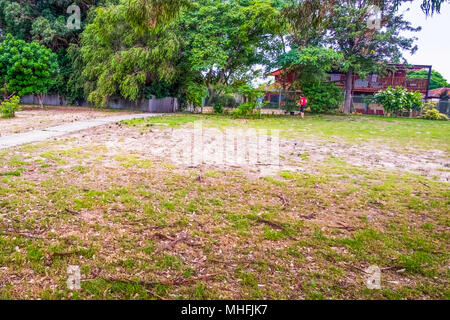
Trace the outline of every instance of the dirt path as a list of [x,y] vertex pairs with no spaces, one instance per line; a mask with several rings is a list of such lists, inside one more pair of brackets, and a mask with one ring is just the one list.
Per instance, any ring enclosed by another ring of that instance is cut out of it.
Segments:
[[124,120],[129,120],[137,118],[142,118],[161,115],[159,114],[142,113],[144,114],[133,113],[135,114],[117,114],[112,116],[81,121],[76,121],[46,128],[41,130],[37,130],[21,133],[11,135],[7,135],[0,137],[0,149],[9,148],[29,143],[43,141],[52,138],[87,129],[117,122]]
[[28,132],[62,124],[85,120],[95,119],[117,115],[132,114],[136,112],[126,111],[103,110],[84,107],[47,107],[43,109],[38,108],[40,107],[22,106],[23,111],[16,112],[16,117],[11,119],[0,119],[0,136],[10,135],[12,134]]

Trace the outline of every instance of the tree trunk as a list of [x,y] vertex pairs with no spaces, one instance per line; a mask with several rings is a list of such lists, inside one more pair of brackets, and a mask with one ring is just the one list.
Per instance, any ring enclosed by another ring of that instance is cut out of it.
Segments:
[[208,87],[208,92],[209,96],[207,102],[206,100],[206,105],[209,106],[211,105],[212,101],[216,94],[215,88],[214,90],[212,87]]
[[5,80],[3,89],[4,91],[4,95],[3,99],[6,99],[8,96],[7,88],[7,84]]
[[353,83],[353,73],[350,71],[349,70],[346,74],[345,96],[344,111],[345,114],[349,114],[350,112],[352,95]]
[[39,104],[42,110],[44,108],[43,103],[44,96],[43,93],[41,93],[37,95],[39,103]]

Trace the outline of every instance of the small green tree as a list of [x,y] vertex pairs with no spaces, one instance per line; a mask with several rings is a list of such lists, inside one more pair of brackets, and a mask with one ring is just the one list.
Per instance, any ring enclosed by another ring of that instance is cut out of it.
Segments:
[[272,58],[273,51],[278,44],[278,38],[273,36],[280,33],[282,28],[278,11],[269,1],[251,1],[231,0],[227,1],[205,0],[196,0],[191,2],[191,6],[181,13],[178,26],[185,43],[184,55],[191,71],[201,75],[208,90],[208,96],[207,105],[211,104],[215,96],[226,93],[226,87],[242,81],[246,82],[258,74],[257,65],[263,65]]
[[12,37],[9,33],[0,45],[0,78],[4,86],[4,96],[5,98],[11,93],[21,96],[32,94],[37,96],[42,109],[43,107],[43,98],[55,81],[55,77],[58,71],[57,56],[49,49],[36,42],[28,43],[22,40],[18,40]]
[[[282,68],[290,71],[294,71],[297,77],[293,85],[294,88],[300,88],[309,101],[308,105],[314,113],[326,112],[339,108],[343,100],[342,90],[334,84],[326,81],[327,72],[331,71],[335,68],[340,65],[344,57],[341,53],[319,46],[307,46],[300,49],[294,48],[278,58],[278,63]],[[287,111],[291,111],[292,107],[292,102],[294,107],[296,106],[296,101],[286,101]],[[286,97],[290,96],[285,92]]]
[[0,114],[2,118],[11,118],[15,117],[15,113],[16,111],[20,111],[20,107],[19,104],[20,98],[17,96],[13,96],[10,98],[8,98],[3,101],[0,106]]
[[[384,74],[388,62],[399,63],[402,59],[402,51],[409,51],[413,54],[417,48],[414,44],[415,38],[403,36],[403,31],[414,32],[420,30],[411,26],[398,11],[398,3],[393,1],[353,0],[339,1],[313,0],[315,1],[300,1],[301,8],[310,3],[315,5],[307,13],[313,16],[306,21],[314,22],[309,25],[293,23],[293,29],[302,28],[302,35],[309,29],[314,34],[319,24],[324,30],[316,41],[342,54],[344,58],[338,69],[346,74],[344,112],[349,114],[353,89],[353,76],[357,73],[362,79],[371,73]],[[374,3],[379,9],[379,27],[375,27],[369,23],[373,16],[373,7]],[[295,5],[292,12],[298,12]]]

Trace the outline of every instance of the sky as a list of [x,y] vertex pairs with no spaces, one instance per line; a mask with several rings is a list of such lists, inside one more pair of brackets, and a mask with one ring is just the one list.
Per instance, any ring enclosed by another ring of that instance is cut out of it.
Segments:
[[450,31],[450,3],[446,2],[441,5],[441,14],[435,14],[431,17],[426,17],[420,8],[421,0],[415,0],[411,3],[404,3],[398,12],[404,12],[404,16],[406,20],[411,22],[414,27],[421,26],[422,30],[418,32],[411,33],[403,32],[403,36],[414,36],[418,38],[416,42],[418,49],[414,55],[405,52],[404,56],[410,64],[432,65],[432,69],[440,72],[450,83],[450,41],[449,37]]

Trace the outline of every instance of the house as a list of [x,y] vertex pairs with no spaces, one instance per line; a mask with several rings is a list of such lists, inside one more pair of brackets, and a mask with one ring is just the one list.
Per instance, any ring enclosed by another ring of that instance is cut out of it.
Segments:
[[[426,99],[428,95],[428,89],[431,71],[431,65],[419,65],[405,66],[401,64],[388,64],[386,74],[382,76],[375,74],[371,74],[366,78],[361,78],[357,75],[353,75],[352,83],[353,82],[352,96],[372,95],[379,91],[387,89],[390,85],[392,87],[401,86],[405,88],[409,91],[420,91]],[[345,87],[346,76],[344,73],[334,72],[336,73],[329,73],[328,80],[335,83],[343,88]],[[427,69],[429,73],[429,77],[426,79],[421,79],[407,78],[406,76],[408,72],[422,70]]]
[[[372,114],[383,114],[385,110],[380,106],[375,106],[371,109],[364,98],[372,95],[379,91],[386,89],[390,86],[392,87],[401,86],[410,91],[418,91],[423,94],[424,99],[428,99],[429,94],[428,90],[432,65],[411,65],[407,66],[400,64],[388,64],[386,73],[382,76],[375,74],[371,74],[366,78],[362,78],[355,74],[352,78],[353,86],[352,92],[353,102],[353,108],[356,112]],[[289,87],[297,78],[295,71],[288,71],[285,77],[282,68],[271,73],[269,74],[275,77],[275,81],[274,88],[281,88],[284,86]],[[344,89],[346,81],[346,74],[337,71],[328,73],[327,80],[334,83]],[[428,70],[428,79],[422,79],[406,78],[407,73],[411,71],[423,70],[424,69]],[[266,96],[271,102],[276,100],[273,90],[266,90]],[[280,100],[282,97],[279,90],[278,95]]]

